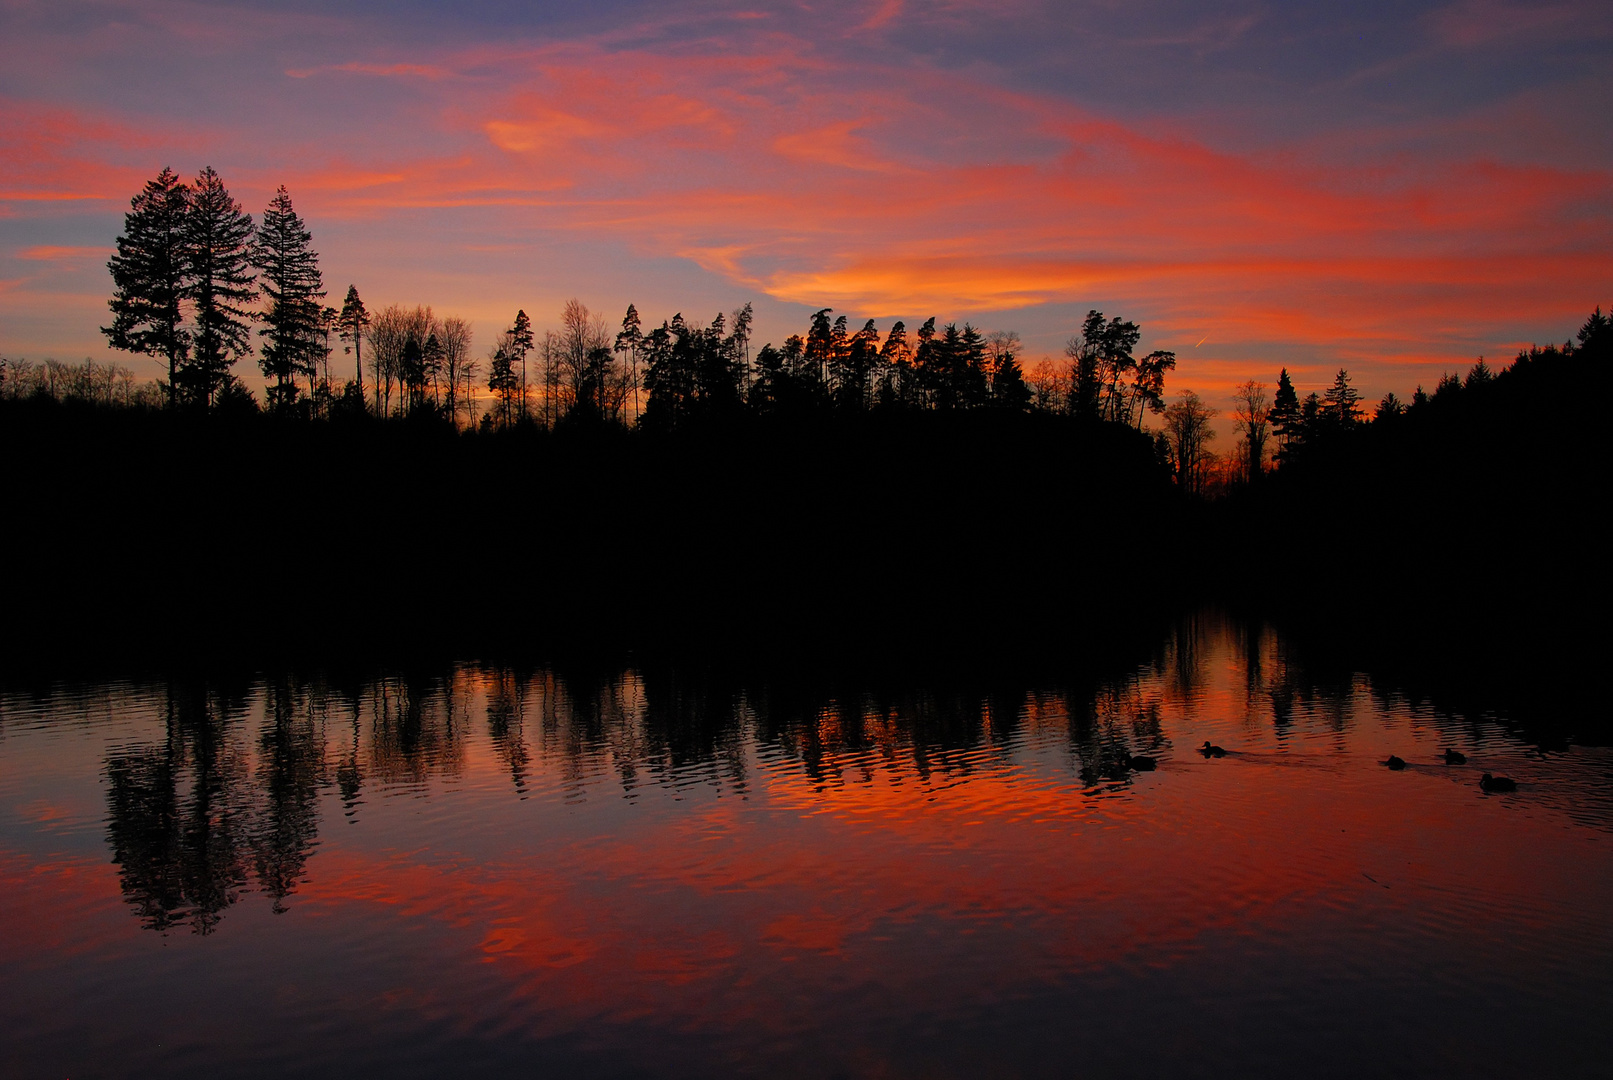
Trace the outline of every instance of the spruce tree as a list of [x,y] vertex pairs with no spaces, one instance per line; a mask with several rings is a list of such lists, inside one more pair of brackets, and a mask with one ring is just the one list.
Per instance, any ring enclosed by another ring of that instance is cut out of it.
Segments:
[[123,234],[117,238],[117,251],[108,264],[115,286],[109,305],[114,317],[111,326],[101,328],[113,348],[167,359],[169,405],[174,403],[178,376],[189,355],[190,335],[183,325],[182,301],[185,294],[185,224],[191,190],[167,167],[132,199]]
[[996,358],[991,375],[991,396],[993,405],[1016,412],[1024,412],[1030,410],[1031,392],[1025,381],[1019,361],[1013,350],[1004,348]]
[[1300,402],[1285,367],[1281,369],[1269,416],[1272,429],[1283,447],[1281,456],[1285,456],[1289,447],[1298,437],[1300,425]]
[[1320,413],[1330,425],[1340,430],[1352,428],[1360,420],[1359,394],[1350,384],[1348,372],[1341,368],[1338,372],[1334,383],[1325,394]]
[[1597,358],[1613,353],[1613,318],[1603,313],[1598,305],[1578,331],[1576,337],[1578,344],[1575,350]]
[[984,338],[972,324],[966,322],[957,339],[957,354],[954,362],[958,401],[962,407],[969,408],[984,406],[989,400],[991,373]]
[[317,364],[324,290],[317,255],[310,247],[311,235],[295,212],[287,189],[281,185],[263,215],[254,247],[254,263],[261,272],[262,289],[269,303],[260,334],[266,339],[259,360],[264,376],[275,381],[268,393],[270,405],[283,409],[293,404],[297,395],[296,377],[304,374],[312,381]]
[[187,397],[199,404],[210,404],[231,379],[230,368],[237,359],[250,352],[250,325],[254,317],[250,309],[257,296],[253,259],[254,221],[231,196],[212,166],[201,171],[193,185],[184,227],[187,284],[184,297],[194,306],[194,353],[177,374]]

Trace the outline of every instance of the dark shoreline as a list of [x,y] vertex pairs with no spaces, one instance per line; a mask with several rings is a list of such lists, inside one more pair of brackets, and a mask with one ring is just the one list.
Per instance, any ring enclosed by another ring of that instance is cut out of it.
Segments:
[[[1137,432],[1060,417],[938,413],[664,435],[604,429],[460,434],[432,425],[365,421],[319,425],[266,417],[193,416],[25,401],[0,403],[0,448],[14,465],[4,557],[10,569],[0,679],[15,685],[126,672],[204,677],[223,670],[427,668],[454,661],[665,664],[728,678],[927,680],[1037,681],[1131,664],[1173,622],[1209,605],[1252,625],[1271,622],[1325,666],[1362,670],[1457,709],[1517,714],[1541,742],[1602,739],[1610,725],[1581,706],[1606,634],[1578,630],[1598,576],[1590,460],[1543,485],[1511,446],[1509,471],[1462,479],[1426,513],[1383,485],[1385,471],[1408,469],[1406,456],[1362,457],[1314,470],[1350,492],[1379,491],[1377,514],[1334,515],[1302,470],[1214,503],[1182,498]],[[1460,543],[1473,518],[1532,488],[1536,518],[1506,525],[1504,559]],[[1539,568],[1555,552],[1577,562],[1582,588],[1571,595],[1537,588]],[[1537,509],[1576,487],[1587,504],[1542,524]],[[1423,560],[1447,547],[1444,570]]]

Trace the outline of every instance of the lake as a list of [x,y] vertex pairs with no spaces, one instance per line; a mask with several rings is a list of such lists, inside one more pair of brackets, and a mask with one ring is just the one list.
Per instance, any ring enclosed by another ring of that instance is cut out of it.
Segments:
[[[727,677],[682,669],[603,664],[586,669],[471,663],[353,675],[271,673],[221,680],[69,682],[0,694],[0,1054],[7,1077],[586,1076],[1432,1076],[1484,1072],[1605,1077],[1613,1039],[1613,750],[1532,738],[1504,712],[1454,712],[1347,670],[1317,674],[1276,631],[1207,613],[1180,622],[1128,662],[1046,678]],[[1484,771],[1515,779],[1512,793],[1481,791]]]

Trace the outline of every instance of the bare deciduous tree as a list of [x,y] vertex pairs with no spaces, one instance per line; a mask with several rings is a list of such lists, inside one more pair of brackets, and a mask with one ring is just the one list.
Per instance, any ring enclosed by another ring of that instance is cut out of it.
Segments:
[[1177,483],[1185,491],[1196,494],[1203,492],[1209,458],[1207,444],[1216,436],[1210,422],[1217,411],[1205,405],[1195,392],[1184,389],[1179,399],[1164,411],[1165,432],[1169,445]]
[[1250,481],[1258,479],[1264,470],[1265,449],[1270,433],[1270,409],[1264,384],[1251,380],[1239,385],[1233,396],[1235,404],[1234,415],[1243,450],[1241,461],[1244,478]]
[[450,420],[457,426],[461,405],[461,388],[464,382],[464,369],[470,358],[472,331],[470,324],[461,317],[451,316],[442,320],[438,338],[441,349],[442,381],[446,391],[445,410]]

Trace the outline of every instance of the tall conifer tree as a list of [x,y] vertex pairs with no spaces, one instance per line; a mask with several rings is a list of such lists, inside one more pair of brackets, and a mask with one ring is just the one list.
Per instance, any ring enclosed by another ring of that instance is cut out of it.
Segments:
[[187,277],[186,297],[194,307],[194,354],[178,375],[186,393],[195,403],[210,404],[230,380],[230,368],[238,358],[250,352],[250,325],[255,315],[249,308],[258,295],[252,262],[254,229],[252,217],[232,198],[218,174],[209,166],[199,174],[193,186],[184,228]]
[[508,347],[512,362],[518,357],[520,366],[520,413],[523,420],[527,414],[527,394],[526,357],[535,345],[529,317],[520,309],[509,332]]
[[370,317],[360,297],[355,285],[350,285],[337,321],[342,339],[350,342],[350,347],[355,355],[357,378],[357,387],[361,402],[363,397],[361,344],[364,328],[370,324]]
[[292,405],[297,395],[296,377],[305,374],[312,382],[319,356],[322,307],[319,302],[325,295],[317,255],[310,247],[312,237],[295,211],[287,189],[281,185],[263,216],[254,247],[254,263],[261,272],[262,289],[270,304],[260,333],[266,340],[259,359],[264,375],[275,382],[269,393],[271,404],[283,408]]
[[633,409],[635,421],[640,414],[638,362],[642,354],[644,343],[640,317],[634,305],[630,303],[622,321],[621,328],[615,340],[615,352],[626,354],[633,397]]
[[1281,369],[1268,419],[1284,453],[1300,433],[1301,411],[1299,399],[1285,367]]
[[115,284],[110,306],[113,316],[112,326],[101,328],[113,348],[167,359],[169,405],[174,403],[178,376],[189,355],[190,335],[183,325],[182,303],[186,282],[185,223],[191,190],[167,167],[132,200],[123,235],[117,239],[117,252],[107,264]]

